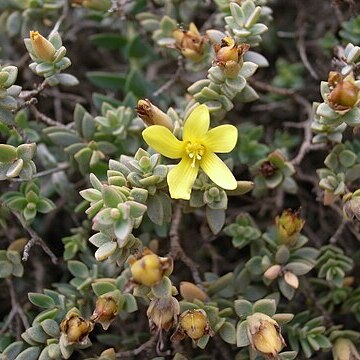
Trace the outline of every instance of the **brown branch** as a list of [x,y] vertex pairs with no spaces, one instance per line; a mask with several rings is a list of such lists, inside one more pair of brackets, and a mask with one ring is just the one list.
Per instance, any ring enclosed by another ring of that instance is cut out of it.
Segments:
[[27,231],[31,238],[30,239],[27,243],[24,248],[22,260],[27,261],[29,257],[29,253],[31,248],[35,245],[39,245],[43,250],[50,258],[52,262],[52,263],[57,264],[58,260],[56,256],[41,237],[39,236],[35,230],[34,230],[29,226],[25,224],[18,213],[11,211],[18,220],[26,231]]
[[269,84],[253,79],[249,79],[249,83],[258,90],[273,93],[280,95],[289,97],[304,109],[307,115],[307,119],[304,121],[299,123],[293,122],[288,122],[284,123],[285,126],[294,127],[303,129],[304,133],[304,139],[297,154],[290,162],[294,165],[299,165],[302,161],[306,154],[311,151],[319,150],[324,148],[324,144],[312,144],[312,131],[311,126],[313,115],[312,107],[309,101],[305,98],[299,94],[290,89],[282,88],[273,86]]
[[34,115],[36,119],[46,124],[46,125],[53,126],[66,127],[65,125],[52,119],[41,112],[33,105],[30,108]]
[[[8,277],[5,279],[9,290],[11,303],[12,308],[9,314],[7,319],[4,324],[1,330],[0,329],[0,334],[3,334],[9,327],[12,323],[12,321],[17,314],[18,316],[21,321],[23,325],[24,330],[25,330],[30,327],[29,321],[28,320],[20,304],[17,299],[18,299],[18,295],[17,294],[11,277]],[[17,335],[18,338],[20,338],[21,333],[19,332]]]
[[298,8],[298,15],[296,20],[297,28],[297,46],[299,53],[301,59],[304,65],[314,79],[317,80],[320,78],[310,63],[307,56],[305,43],[304,26],[304,20],[305,16],[304,5],[300,5]]
[[174,212],[171,224],[169,233],[170,241],[170,245],[171,249],[168,255],[169,256],[175,259],[180,259],[190,270],[192,274],[194,280],[199,287],[202,287],[202,282],[200,274],[198,269],[198,265],[190,258],[187,255],[184,251],[180,243],[180,237],[179,233],[182,216],[183,212],[182,213],[183,207],[181,202],[176,202]]
[[[60,163],[57,167],[48,169],[34,174],[32,178],[38,178],[42,177],[55,173],[63,171],[69,168],[70,166],[70,164],[66,162],[64,163]],[[22,182],[26,180],[24,180],[20,178],[12,178],[7,180],[14,182]]]
[[154,346],[158,339],[159,335],[158,331],[147,341],[136,348],[131,350],[125,351],[120,352],[116,353],[116,358],[119,359],[127,358],[132,356],[136,356],[145,351],[152,348]]
[[157,90],[152,94],[153,97],[157,97],[161,94],[166,91],[179,80],[183,71],[183,66],[184,68],[183,62],[183,58],[180,56],[179,55],[178,62],[178,68],[174,75],[165,83]]
[[42,83],[36,86],[35,85],[35,89],[27,91],[25,90],[21,91],[19,98],[23,99],[24,101],[28,100],[33,97],[38,95],[39,94],[45,89],[49,86],[46,80],[46,78]]

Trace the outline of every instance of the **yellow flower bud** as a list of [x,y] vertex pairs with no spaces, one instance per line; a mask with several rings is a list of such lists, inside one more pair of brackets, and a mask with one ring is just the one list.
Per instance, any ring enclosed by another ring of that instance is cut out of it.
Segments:
[[184,300],[192,302],[196,299],[203,301],[205,301],[208,297],[206,293],[197,286],[194,284],[190,282],[182,281],[180,284],[180,293]]
[[91,321],[97,322],[101,324],[104,330],[107,330],[111,323],[117,316],[120,310],[120,291],[112,291],[114,292],[107,293],[97,298],[96,303],[95,309],[91,317]]
[[355,80],[352,74],[348,75],[344,79],[341,74],[334,72],[330,72],[328,80],[330,89],[332,89],[330,93],[328,94],[327,99],[330,107],[338,111],[348,110],[352,108],[358,104],[360,100],[360,88],[355,84]]
[[284,210],[280,216],[276,217],[276,226],[279,238],[282,243],[288,246],[293,246],[296,242],[305,222],[304,220],[300,218],[299,211],[293,211],[290,209],[286,209],[288,210]]
[[173,124],[171,120],[167,114],[154,105],[147,99],[142,99],[138,101],[136,109],[138,116],[143,120],[145,124],[149,126],[154,125],[159,125],[164,126],[171,131],[173,130]]
[[195,24],[191,23],[189,26],[189,30],[185,31],[181,29],[177,29],[173,31],[173,36],[175,39],[175,46],[182,52],[183,56],[195,62],[200,62],[203,58],[205,46],[205,37],[201,36]]
[[279,275],[281,271],[281,266],[276,264],[271,266],[265,271],[264,276],[266,278],[270,280],[272,280],[276,279]]
[[344,338],[338,338],[335,342],[333,348],[332,353],[333,351],[333,359],[336,360],[360,360],[360,356],[355,346],[351,340]]
[[44,37],[37,31],[30,31],[30,39],[32,47],[37,58],[41,59],[39,60],[47,61],[51,62],[53,59],[56,52],[56,50],[52,43],[49,41]]
[[173,297],[168,298],[164,298],[156,299],[152,300],[147,311],[147,315],[149,319],[150,326],[152,330],[159,329],[163,329],[167,331],[176,325],[177,319],[180,312],[180,306],[178,301]]
[[173,267],[173,262],[171,258],[162,258],[155,254],[150,251],[149,249],[145,248],[143,254],[143,256],[139,259],[130,258],[128,261],[130,265],[130,269],[132,274],[133,279],[136,283],[150,287],[156,285],[165,275],[169,275],[172,271]]
[[89,321],[81,317],[77,309],[71,309],[65,317],[60,324],[60,329],[62,333],[65,337],[65,343],[68,345],[75,344],[77,343],[81,345],[87,343],[89,334],[93,329],[93,324]]
[[247,317],[248,329],[248,336],[251,344],[254,350],[258,351],[266,356],[276,357],[280,351],[281,351],[285,344],[284,340],[281,334],[279,326],[275,320],[265,314],[259,313],[255,313]]

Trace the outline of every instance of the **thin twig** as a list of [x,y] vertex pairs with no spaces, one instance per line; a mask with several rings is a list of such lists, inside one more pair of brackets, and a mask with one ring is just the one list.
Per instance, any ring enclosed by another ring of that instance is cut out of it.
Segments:
[[18,220],[26,231],[27,231],[31,238],[30,239],[27,243],[24,248],[22,260],[27,261],[29,257],[29,253],[31,248],[35,245],[39,245],[43,250],[50,258],[52,262],[52,263],[57,264],[58,260],[56,256],[41,237],[38,235],[36,231],[31,228],[31,227],[24,223],[19,214],[15,212],[12,212],[14,215]]
[[299,53],[301,59],[304,65],[314,79],[318,81],[319,77],[313,68],[309,61],[307,57],[305,43],[304,34],[304,30],[303,21],[305,16],[303,6],[302,4],[299,9],[298,15],[296,23],[297,23],[297,35],[298,39],[297,42],[297,46]]
[[61,15],[55,24],[54,27],[50,33],[50,35],[49,36],[58,31],[62,23],[66,18],[68,16],[69,6],[68,1],[65,1],[62,9],[62,13]]
[[[33,178],[38,178],[42,177],[55,173],[63,171],[69,168],[70,166],[70,164],[66,162],[64,163],[60,163],[57,167],[49,169],[39,172],[34,175],[33,174]],[[14,179],[9,179],[10,181],[15,182],[23,182],[24,180],[20,178],[12,178]]]
[[[9,290],[11,303],[12,308],[7,318],[0,331],[0,334],[3,334],[9,327],[12,323],[12,321],[17,314],[22,323],[25,330],[30,327],[29,321],[28,320],[20,304],[17,299],[18,299],[18,296],[15,290],[15,288],[12,279],[9,277],[5,279]],[[20,334],[16,334],[19,336],[20,338]]]
[[153,97],[157,97],[161,94],[169,89],[180,77],[183,71],[183,60],[181,56],[178,59],[178,68],[174,75],[165,83],[157,90],[153,93]]
[[179,233],[182,216],[183,212],[182,211],[183,209],[182,202],[176,203],[172,220],[169,233],[171,250],[168,255],[169,256],[175,259],[180,259],[190,270],[192,274],[194,280],[199,287],[202,287],[202,282],[200,274],[198,269],[198,265],[190,258],[186,254],[183,249],[180,243],[180,237]]
[[46,78],[42,83],[36,86],[35,89],[31,90],[29,90],[21,91],[19,98],[23,99],[24,101],[28,100],[33,97],[39,94],[40,93],[49,86],[46,80]]
[[249,79],[249,83],[257,89],[268,92],[290,97],[299,105],[304,109],[307,115],[307,119],[305,121],[298,123],[286,123],[287,126],[302,128],[304,132],[304,139],[301,145],[297,155],[290,161],[294,165],[299,165],[307,153],[311,151],[322,149],[325,145],[319,144],[314,145],[311,143],[312,139],[312,133],[311,126],[313,114],[312,108],[310,102],[302,96],[292,90],[284,88],[275,87],[266,83],[253,79]]
[[47,116],[38,110],[35,106],[31,106],[30,108],[32,111],[36,119],[50,126],[67,127],[63,124],[58,122]]
[[157,334],[156,332],[150,339],[138,347],[132,350],[124,351],[116,353],[116,358],[119,359],[127,358],[132,356],[136,356],[145,351],[153,347],[155,343],[156,343],[159,336],[158,332]]
[[348,221],[342,221],[338,228],[331,238],[330,237],[329,243],[333,244],[337,244],[336,243],[339,239],[346,226],[347,222]]

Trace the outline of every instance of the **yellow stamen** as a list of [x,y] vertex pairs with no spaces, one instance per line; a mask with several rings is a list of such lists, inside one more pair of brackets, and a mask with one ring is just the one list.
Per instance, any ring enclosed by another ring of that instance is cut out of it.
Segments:
[[200,161],[205,152],[205,147],[201,144],[197,142],[192,142],[190,140],[187,144],[186,143],[185,150],[188,155],[191,160],[192,158],[192,165],[191,165],[194,169],[196,160]]

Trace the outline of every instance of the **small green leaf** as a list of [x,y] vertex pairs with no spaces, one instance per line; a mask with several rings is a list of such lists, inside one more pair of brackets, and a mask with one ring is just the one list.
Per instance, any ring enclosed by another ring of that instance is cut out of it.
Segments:
[[112,283],[108,282],[96,282],[92,283],[92,288],[96,296],[100,296],[106,293],[116,290],[116,286]]
[[106,48],[111,50],[115,50],[124,48],[127,43],[127,41],[126,37],[113,33],[101,33],[99,34],[95,34],[90,36],[89,38],[92,43],[99,47]]
[[126,81],[126,75],[121,73],[113,73],[98,71],[91,71],[93,72],[88,72],[87,71],[86,76],[91,83],[101,88],[115,91],[124,89]]
[[252,303],[244,299],[239,299],[234,301],[234,308],[236,313],[240,318],[247,317],[247,316],[252,314],[253,312]]
[[85,279],[89,277],[89,271],[86,265],[83,263],[79,261],[75,260],[72,260],[68,262],[68,268],[72,275],[76,277],[78,277],[82,279]]
[[38,360],[39,355],[41,351],[41,348],[39,347],[34,346],[25,350],[18,355],[15,360]]
[[58,324],[55,320],[49,319],[45,319],[45,320],[40,323],[42,324],[40,324],[42,328],[49,336],[54,338],[58,338],[60,333]]
[[124,301],[125,299],[123,310],[129,313],[137,311],[138,308],[135,297],[133,295],[129,294],[124,294]]
[[30,292],[29,294],[28,292],[28,297],[31,303],[39,307],[43,308],[47,308],[49,309],[54,307],[55,306],[55,302],[54,301],[50,296],[43,294]]
[[215,235],[219,233],[225,223],[225,210],[221,209],[213,209],[208,206],[206,208],[206,218],[211,231]]
[[237,347],[241,347],[248,346],[250,343],[247,332],[248,330],[248,325],[246,320],[244,321],[239,321],[236,328],[236,343]]
[[17,157],[16,149],[14,146],[6,144],[0,144],[0,162],[13,162]]
[[220,329],[219,332],[220,337],[226,342],[230,344],[235,344],[236,342],[236,331],[235,326],[231,323],[226,321]]
[[276,310],[276,301],[273,299],[263,299],[256,301],[254,305],[253,306],[253,312],[256,312],[263,313],[271,317],[275,314]]
[[5,278],[11,275],[13,270],[13,264],[12,264],[8,261],[0,261],[0,278]]
[[171,296],[172,290],[172,284],[169,278],[165,276],[162,279],[159,283],[153,286],[152,287],[151,289],[153,293],[156,298],[167,298]]

